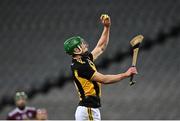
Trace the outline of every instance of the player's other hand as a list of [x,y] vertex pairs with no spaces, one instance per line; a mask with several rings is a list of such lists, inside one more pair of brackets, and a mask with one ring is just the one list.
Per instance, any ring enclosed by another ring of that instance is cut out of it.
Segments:
[[125,73],[127,77],[128,75],[128,77],[135,74],[138,74],[136,67],[130,67]]
[[100,18],[102,24],[106,27],[110,27],[111,26],[111,22],[110,18],[108,14],[102,14]]

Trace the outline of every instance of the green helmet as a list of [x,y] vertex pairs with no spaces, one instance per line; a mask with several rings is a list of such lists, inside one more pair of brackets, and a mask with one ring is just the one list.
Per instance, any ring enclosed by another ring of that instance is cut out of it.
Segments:
[[18,101],[20,99],[25,99],[26,101],[27,97],[27,96],[25,92],[16,92],[15,97],[15,101]]
[[64,48],[65,52],[71,55],[73,55],[74,49],[78,47],[80,44],[81,46],[81,44],[84,39],[79,36],[75,36],[73,37],[72,37],[68,39],[64,42]]

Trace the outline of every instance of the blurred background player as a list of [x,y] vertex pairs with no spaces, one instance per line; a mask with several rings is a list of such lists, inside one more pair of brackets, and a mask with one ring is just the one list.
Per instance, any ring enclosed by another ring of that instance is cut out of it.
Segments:
[[48,119],[48,115],[47,110],[43,108],[44,109],[37,109],[36,118],[36,120],[47,120]]
[[27,100],[27,96],[25,92],[16,92],[15,97],[16,108],[9,113],[7,117],[7,120],[32,120],[36,118],[36,108],[32,107],[30,107],[26,106]]
[[96,46],[91,53],[89,52],[88,51],[88,45],[84,40],[84,39],[79,36],[75,36],[68,39],[64,42],[64,48],[66,52],[67,53],[72,56],[72,62],[71,67],[76,87],[77,87],[79,93],[80,99],[79,105],[76,110],[75,117],[76,120],[101,120],[101,117],[99,107],[101,107],[100,96],[101,98],[101,83],[105,84],[109,84],[113,83],[118,82],[132,75],[137,74],[137,71],[135,67],[130,67],[126,72],[114,75],[105,75],[101,73],[98,72],[94,63],[95,60],[103,53],[107,46],[109,41],[109,37],[110,31],[111,22],[110,18],[107,14],[103,14],[100,18],[102,24],[103,24],[104,28],[101,36]]

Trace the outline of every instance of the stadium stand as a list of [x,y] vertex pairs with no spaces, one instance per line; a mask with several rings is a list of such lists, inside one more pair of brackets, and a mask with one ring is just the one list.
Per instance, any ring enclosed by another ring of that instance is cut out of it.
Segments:
[[179,14],[180,8],[180,0],[170,0],[153,0],[149,1],[139,0],[118,0],[108,1],[110,0],[99,1],[93,0],[89,1],[75,0],[77,1],[67,0],[62,1],[58,0],[38,0],[34,1],[18,0],[1,0],[0,3],[0,92],[0,116],[3,120],[9,111],[12,109],[14,92],[18,90],[25,90],[30,96],[30,105],[34,105],[38,107],[44,107],[48,109],[49,119],[74,119],[74,113],[78,100],[74,86],[70,83],[65,82],[71,82],[70,64],[71,60],[65,53],[62,46],[65,39],[74,35],[80,35],[86,39],[90,45],[90,50],[95,45],[101,33],[102,29],[98,19],[101,13],[106,13],[110,14],[112,21],[110,40],[107,50],[97,62],[99,69],[105,73],[112,73],[123,72],[129,67],[131,62],[129,46],[129,42],[134,35],[139,34],[143,34],[145,38],[139,58],[138,66],[139,74],[135,79],[137,79],[137,85],[134,87],[128,87],[128,80],[122,82],[114,85],[103,86],[103,97],[102,119],[180,119],[178,113],[180,112],[178,99],[180,98],[180,95],[178,91],[180,74],[179,40],[180,38],[180,18]]

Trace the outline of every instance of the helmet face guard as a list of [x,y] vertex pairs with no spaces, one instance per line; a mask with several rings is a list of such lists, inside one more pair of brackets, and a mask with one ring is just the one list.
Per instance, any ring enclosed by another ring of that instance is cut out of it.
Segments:
[[76,36],[72,37],[68,39],[64,42],[64,48],[65,52],[69,54],[69,55],[73,55],[74,53],[74,49],[77,48],[79,48],[82,52],[81,44],[84,44],[86,48],[87,46],[88,48],[88,45],[86,41],[84,41],[84,39],[79,36]]
[[27,97],[27,96],[25,92],[17,92],[15,96],[15,101],[17,101],[21,99],[25,99],[26,101]]
[[84,40],[82,40],[82,42],[85,46],[86,47],[88,48],[89,46],[88,42]]

